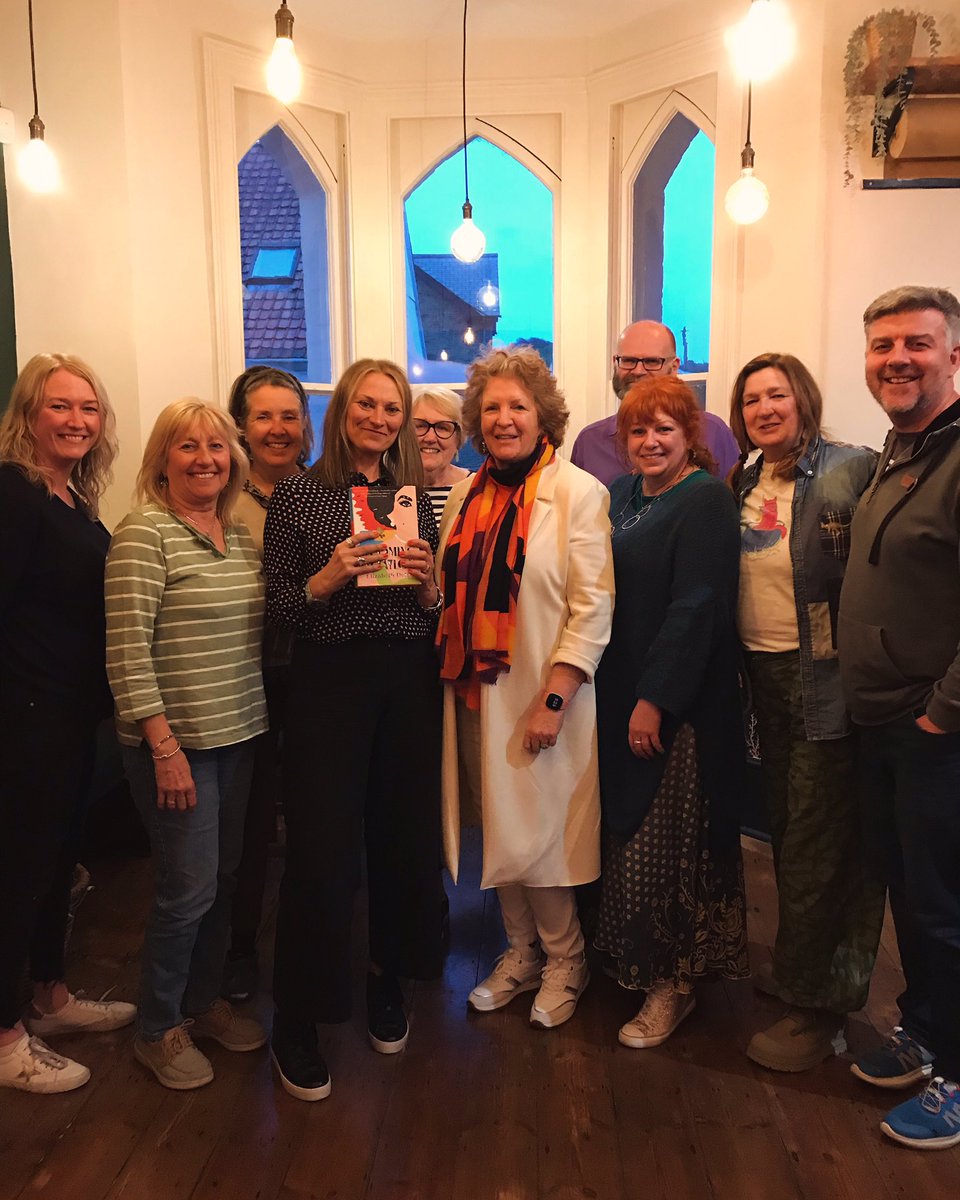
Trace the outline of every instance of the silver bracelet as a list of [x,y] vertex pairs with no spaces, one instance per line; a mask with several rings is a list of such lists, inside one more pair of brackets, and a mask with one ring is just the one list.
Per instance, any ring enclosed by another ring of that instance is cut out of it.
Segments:
[[435,615],[442,611],[444,604],[444,600],[442,590],[438,587],[438,593],[437,600],[431,605],[427,607],[420,605],[421,611],[427,615]]
[[328,598],[314,596],[311,592],[309,578],[304,585],[304,593],[307,604],[315,607],[328,605]]

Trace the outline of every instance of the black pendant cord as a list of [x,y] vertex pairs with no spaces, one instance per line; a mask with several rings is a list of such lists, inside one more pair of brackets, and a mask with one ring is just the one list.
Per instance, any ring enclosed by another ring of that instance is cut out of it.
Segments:
[[746,146],[751,148],[752,104],[752,81],[748,81],[747,110]]
[[465,204],[469,205],[469,195],[466,124],[466,84],[467,26],[468,0],[464,0],[463,15],[462,42],[462,123],[464,169]]
[[38,95],[37,88],[35,57],[34,28],[33,21],[33,7],[32,0],[28,0],[28,13],[29,39],[31,59],[31,69],[32,85],[34,104],[34,119],[39,117]]

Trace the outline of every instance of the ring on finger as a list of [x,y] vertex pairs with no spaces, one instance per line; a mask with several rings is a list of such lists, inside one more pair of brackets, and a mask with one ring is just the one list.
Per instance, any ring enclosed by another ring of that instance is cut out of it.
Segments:
[[366,561],[365,556],[359,555],[355,560],[357,565],[364,565]]

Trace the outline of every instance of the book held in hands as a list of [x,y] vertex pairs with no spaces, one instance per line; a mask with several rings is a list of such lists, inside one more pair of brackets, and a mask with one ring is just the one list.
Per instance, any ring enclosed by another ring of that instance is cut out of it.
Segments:
[[397,488],[382,486],[354,486],[350,487],[351,529],[354,536],[363,538],[362,545],[371,549],[381,546],[386,547],[387,557],[378,571],[356,576],[357,587],[404,586],[419,585],[419,581],[400,565],[399,556],[408,543],[419,536],[416,489],[412,484]]

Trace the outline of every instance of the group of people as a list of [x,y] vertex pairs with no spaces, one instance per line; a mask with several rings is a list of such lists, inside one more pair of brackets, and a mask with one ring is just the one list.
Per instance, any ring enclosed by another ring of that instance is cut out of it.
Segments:
[[[633,1049],[661,1045],[693,1010],[698,980],[749,976],[738,821],[745,784],[744,714],[755,713],[779,896],[779,929],[772,962],[754,970],[755,985],[785,1002],[783,1017],[751,1039],[746,1054],[770,1070],[803,1071],[842,1049],[844,1017],[865,1003],[888,889],[906,978],[900,1027],[851,1069],[878,1087],[928,1086],[888,1115],[881,1128],[897,1141],[930,1149],[960,1142],[960,1052],[954,1018],[960,956],[958,862],[960,757],[960,442],[960,303],[943,289],[901,287],[866,310],[867,384],[894,424],[881,455],[826,438],[821,397],[811,373],[791,354],[765,353],[743,366],[732,389],[730,426],[697,408],[666,326],[645,320],[623,330],[612,365],[618,413],[583,430],[565,461],[566,403],[546,363],[530,348],[491,349],[470,366],[464,395],[427,387],[414,396],[402,370],[388,360],[362,359],[344,371],[327,406],[321,455],[312,466],[308,401],[297,379],[271,367],[251,367],[234,384],[227,409],[183,399],[162,411],[144,449],[136,507],[109,537],[96,513],[116,449],[110,403],[96,375],[77,358],[39,354],[22,370],[0,430],[0,902],[9,916],[0,935],[0,1086],[59,1092],[84,1084],[90,1072],[46,1046],[45,1035],[138,1023],[133,1052],[165,1087],[192,1090],[214,1078],[198,1040],[245,1052],[269,1043],[282,1086],[299,1099],[320,1100],[332,1089],[316,1024],[347,1020],[352,1006],[351,919],[365,853],[369,911],[367,1033],[376,1052],[400,1052],[410,1033],[401,979],[430,980],[442,971],[447,911],[440,861],[456,882],[463,826],[482,827],[482,887],[497,889],[507,948],[467,1000],[481,1014],[531,992],[530,1023],[549,1030],[571,1019],[590,976],[582,910],[604,970],[644,1000],[618,1039]],[[146,934],[139,1006],[73,996],[62,978],[67,899],[95,731],[112,695],[127,780],[151,842],[156,892]],[[351,487],[416,487],[416,534],[398,555],[407,586],[365,586],[388,552],[351,523]],[[277,921],[272,1034],[232,1004],[256,988],[255,940],[279,796],[287,838]],[[454,461],[466,439],[484,456],[475,474]],[[34,992],[21,1012],[25,968]]]

